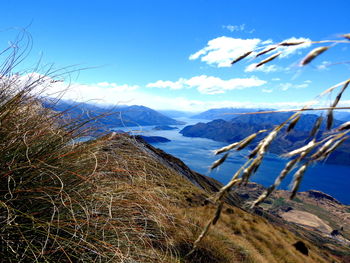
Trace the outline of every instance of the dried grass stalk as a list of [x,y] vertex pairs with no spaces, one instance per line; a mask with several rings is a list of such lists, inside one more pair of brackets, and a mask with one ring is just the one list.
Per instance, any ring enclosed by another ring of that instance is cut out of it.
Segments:
[[191,255],[196,249],[198,244],[201,242],[208,232],[211,226],[216,224],[218,220],[220,217],[224,202],[222,201],[220,201],[218,205],[214,215],[213,218],[210,219],[204,228],[201,233],[198,237],[193,244],[193,246],[190,252],[186,255],[187,257]]
[[221,148],[215,151],[214,152],[215,155],[225,152],[226,152],[235,148],[236,148],[237,151],[244,149],[251,141],[255,139],[258,134],[268,131],[266,130],[261,130],[248,136],[242,140],[238,142],[233,143],[227,146]]
[[221,213],[224,203],[222,200],[218,205],[217,209],[213,218],[212,224],[215,225],[219,219],[221,214]]
[[252,53],[252,51],[248,51],[250,52],[247,52],[237,58],[231,62],[231,66],[232,65],[240,61],[248,56]]
[[210,168],[210,170],[212,170],[216,168],[222,164],[227,158],[229,155],[229,153],[226,153],[222,158],[214,162]]
[[315,136],[316,136],[317,132],[318,132],[323,120],[323,116],[319,116],[316,121],[310,133],[309,137],[311,137],[311,138]]
[[335,130],[340,131],[341,131],[350,129],[350,121],[346,122],[341,125]]
[[292,46],[299,45],[305,43],[304,41],[299,41],[301,42],[282,42],[277,45],[281,46]]
[[239,142],[236,142],[231,144],[227,146],[226,146],[214,151],[214,154],[217,155],[231,150],[235,148],[235,147],[239,145]]
[[300,65],[303,66],[307,65],[308,64],[314,59],[321,54],[330,48],[329,46],[322,46],[324,47],[319,47],[314,49],[307,54],[301,62]]
[[292,151],[282,155],[285,157],[291,157],[299,154],[299,155],[303,153],[308,152],[313,149],[316,145],[316,144],[315,140],[310,141],[307,145],[306,145],[302,147]]
[[276,129],[274,130],[268,134],[262,142],[260,147],[258,151],[259,156],[260,155],[264,155],[266,152],[268,148],[271,143],[276,137],[278,133],[279,129]]
[[350,79],[347,80],[342,82],[341,82],[327,89],[320,94],[319,97],[321,97],[331,92],[338,87],[342,85],[344,85],[348,82],[350,82]]
[[240,142],[236,149],[238,151],[243,149],[253,141],[259,133],[264,132],[267,130],[262,130],[264,131],[260,131],[256,133],[252,134],[244,139]]
[[333,110],[329,110],[327,113],[327,123],[326,127],[329,131],[331,129],[333,122],[334,118],[333,114]]
[[326,141],[318,150],[318,151],[314,153],[311,157],[311,159],[316,160],[324,154],[332,145],[336,139],[337,138],[332,137]]
[[350,33],[346,33],[348,34],[344,34],[341,36],[347,39],[350,40]]
[[291,192],[290,199],[293,199],[295,196],[298,190],[302,179],[307,168],[309,164],[308,162],[304,164],[296,171],[295,175],[294,173],[293,184]]
[[272,46],[274,47],[267,48],[257,53],[255,57],[256,58],[267,53],[272,51],[276,49],[278,47],[276,46]]
[[293,128],[294,130],[294,128],[299,120],[300,120],[301,116],[299,113],[298,116],[293,120],[292,121],[289,125],[287,129],[287,132],[290,132]]
[[257,68],[273,60],[282,54],[282,52],[279,52],[275,54],[260,62],[255,66]]
[[245,169],[244,170],[242,176],[242,183],[246,184],[249,180],[249,179],[253,173],[255,173],[259,167],[262,161],[263,158],[264,157],[259,155],[257,158],[255,158],[253,162]]
[[343,86],[341,90],[338,94],[331,106],[331,109],[328,110],[327,117],[327,128],[328,130],[332,128],[331,127],[333,122],[333,111],[334,109],[338,104],[342,96],[342,95],[348,86],[350,82],[350,81],[347,81]]
[[345,141],[350,137],[347,136],[345,137],[344,137],[337,141],[325,152],[323,156],[320,157],[320,160],[327,158],[330,154],[334,151]]
[[276,178],[274,184],[272,185],[268,188],[252,203],[251,208],[253,208],[257,205],[258,205],[268,198],[273,191],[279,186],[282,181],[287,175],[295,166],[298,163],[299,159],[293,159],[286,164],[285,168],[281,171],[280,175]]

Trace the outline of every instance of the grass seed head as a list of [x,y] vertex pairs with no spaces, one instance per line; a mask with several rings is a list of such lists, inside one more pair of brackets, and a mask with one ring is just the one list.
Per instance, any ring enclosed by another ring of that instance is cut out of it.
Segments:
[[308,166],[308,163],[305,163],[298,169],[294,175],[293,181],[293,185],[292,187],[290,199],[293,199],[295,196],[299,188],[301,181]]
[[341,36],[347,39],[350,40],[350,33],[346,33],[348,34],[344,34]]
[[321,47],[318,47],[314,49],[306,55],[302,61],[301,61],[300,65],[303,66],[307,65],[308,64],[314,59],[321,54],[330,48],[329,46],[325,46]]
[[331,109],[330,109],[327,114],[327,125],[326,125],[328,130],[330,130],[332,126],[334,118],[333,114],[333,110]]
[[338,104],[342,96],[342,95],[348,86],[350,82],[350,81],[346,81],[341,90],[337,95],[337,96],[331,106],[331,109],[328,110],[327,117],[327,128],[328,130],[332,128],[331,127],[333,122],[333,111],[336,107]]
[[313,149],[316,145],[315,140],[310,141],[307,145],[306,145],[302,147],[287,153],[282,156],[286,157],[292,157],[292,156],[308,152]]
[[323,117],[321,116],[319,116],[316,121],[310,133],[309,137],[314,137],[317,133],[322,123],[323,119]]
[[299,45],[305,43],[304,41],[299,41],[301,42],[282,42],[277,45],[281,46],[292,46]]
[[257,68],[273,60],[282,54],[282,52],[279,52],[275,54],[260,62],[256,65],[256,69]]
[[326,151],[323,156],[321,156],[320,160],[327,158],[330,154],[334,151],[345,141],[349,138],[348,136],[346,137],[344,137],[337,141],[327,150]]
[[272,51],[276,49],[277,47],[278,46],[273,46],[269,48],[267,48],[257,53],[255,57],[256,58],[267,53]]
[[216,168],[222,164],[227,158],[229,154],[230,153],[226,153],[221,159],[215,161],[210,168],[210,170],[212,170]]
[[341,131],[350,129],[350,121],[346,122],[341,125],[335,130],[340,131]]
[[236,143],[233,143],[227,146],[225,146],[219,149],[214,151],[215,156],[216,155],[229,151],[233,149],[239,145],[239,142],[234,142]]
[[248,51],[250,52],[247,52],[237,58],[231,62],[231,66],[232,65],[247,57],[248,56],[252,53],[252,51]]
[[287,132],[290,132],[296,125],[299,120],[300,120],[301,116],[300,114],[293,120],[292,121],[289,125],[287,129]]
[[273,130],[265,137],[261,143],[261,146],[259,147],[258,154],[260,155],[264,155],[272,141],[275,139],[278,133],[278,130]]
[[331,147],[332,143],[334,143],[335,139],[336,138],[332,138],[330,139],[323,144],[311,157],[312,160],[316,160],[320,157]]

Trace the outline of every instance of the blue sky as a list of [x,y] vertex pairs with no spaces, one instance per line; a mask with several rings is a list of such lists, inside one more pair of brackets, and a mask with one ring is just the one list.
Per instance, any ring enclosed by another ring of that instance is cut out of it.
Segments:
[[[72,89],[66,93],[66,98],[81,100],[95,99],[99,102],[117,104],[141,104],[157,109],[170,109],[200,111],[205,109],[231,106],[240,107],[294,108],[312,99],[324,89],[349,78],[350,64],[330,65],[336,62],[349,61],[349,43],[337,44],[303,69],[298,66],[299,61],[313,48],[319,46],[301,45],[295,50],[285,49],[281,56],[258,70],[253,65],[271,54],[254,60],[252,56],[231,67],[228,62],[250,49],[257,49],[292,38],[300,41],[338,39],[341,34],[350,33],[350,20],[348,16],[350,0],[316,1],[229,1],[225,0],[169,1],[162,0],[94,1],[9,1],[2,1],[0,28],[0,48],[5,49],[24,27],[31,36],[33,44],[29,57],[15,70],[29,72],[34,70],[39,73],[45,72],[44,65],[53,63],[56,69],[76,64],[75,68],[91,68],[73,73],[50,90],[60,89],[69,82]],[[40,58],[42,67],[32,70]],[[344,97],[345,103],[350,102],[350,97]],[[332,98],[326,98],[327,104]]]

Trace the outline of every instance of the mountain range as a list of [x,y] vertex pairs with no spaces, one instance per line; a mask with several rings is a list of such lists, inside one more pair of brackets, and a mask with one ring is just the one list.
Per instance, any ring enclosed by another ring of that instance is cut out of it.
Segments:
[[[228,143],[239,141],[251,134],[264,129],[268,130],[288,119],[293,113],[274,113],[272,114],[255,114],[241,115],[228,121],[220,119],[205,123],[199,123],[187,126],[180,131],[181,134],[188,137],[200,137]],[[270,146],[270,152],[277,154],[282,154],[297,148],[302,147],[309,138],[310,132],[319,116],[314,114],[302,114],[300,119],[293,130],[288,133],[284,132],[281,132]],[[338,164],[343,164],[350,165],[350,142],[346,142],[330,155],[330,156],[326,161],[327,163]],[[325,131],[325,125],[322,124],[316,138],[320,138]],[[342,122],[338,120],[334,120],[333,127],[339,126]],[[264,134],[260,134],[255,141],[257,141],[263,138]],[[252,143],[251,148],[257,144]]]
[[136,105],[128,106],[123,105],[119,106],[108,106],[85,103],[80,103],[68,101],[64,101],[54,102],[47,100],[43,102],[43,106],[59,112],[65,112],[72,118],[86,119],[87,120],[96,118],[96,126],[105,128],[124,127],[136,126],[159,125],[179,125],[184,123],[166,116],[148,107]]
[[230,120],[239,116],[240,113],[247,113],[263,111],[271,109],[251,108],[217,108],[213,109],[208,110],[195,115],[192,115],[191,118],[196,119],[213,120],[217,119]]

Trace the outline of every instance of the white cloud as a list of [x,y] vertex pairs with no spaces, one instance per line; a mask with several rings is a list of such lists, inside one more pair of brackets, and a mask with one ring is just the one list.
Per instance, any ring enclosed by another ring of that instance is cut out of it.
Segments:
[[98,83],[97,82],[97,86],[109,89],[111,89],[116,92],[121,92],[132,91],[140,88],[139,86],[135,85],[129,85],[125,84],[121,85],[117,85],[116,83],[102,82]]
[[169,81],[158,80],[157,82],[147,84],[146,87],[153,88],[168,88],[173,90],[177,90],[182,89],[184,88],[186,84],[186,80],[182,78],[179,79],[179,80],[175,82]]
[[298,89],[304,89],[309,87],[309,84],[312,82],[309,80],[304,81],[303,83],[299,84],[286,83],[282,83],[279,85],[282,91],[285,91],[291,88]]
[[294,86],[296,89],[304,89],[308,87],[310,85],[306,83],[301,83],[303,84],[298,84]]
[[329,70],[329,65],[332,64],[328,61],[322,61],[321,64],[320,63],[317,67],[317,69],[322,70]]
[[[149,93],[150,89],[146,89],[135,85],[119,85],[115,83],[103,82],[95,84],[90,84],[74,83],[68,84],[62,81],[57,81],[47,77],[42,77],[43,82],[36,91],[45,96],[57,97],[61,94],[63,99],[79,101],[80,102],[91,102],[99,104],[122,105],[142,105],[156,109],[173,109],[187,111],[203,111],[212,108],[228,107],[245,108],[269,108],[284,109],[299,108],[311,102],[276,102],[272,103],[256,102],[259,98],[254,98],[255,103],[251,101],[217,100],[204,101],[196,99],[191,99],[179,96],[175,97],[171,95],[163,96],[153,93]],[[243,88],[260,84],[259,81],[263,81],[256,78],[247,79],[243,79],[223,80],[216,78],[203,75],[187,79],[179,80],[186,82],[187,87],[194,87],[199,88],[200,85],[204,91],[215,91],[215,88],[211,88],[212,85],[221,85],[224,91],[229,90],[235,87]],[[342,101],[343,105],[350,105],[350,101]],[[202,85],[206,82],[211,83],[208,87]],[[269,92],[270,89],[264,88],[265,92]],[[22,80],[28,77],[21,77]],[[264,99],[262,95],[261,100]]]
[[280,86],[282,91],[286,91],[292,87],[292,84],[290,83],[281,83]]
[[[268,47],[274,47],[272,39],[262,40],[257,38],[251,39],[232,38],[230,37],[222,36],[208,41],[207,45],[203,48],[195,53],[190,55],[188,59],[193,60],[199,59],[209,65],[213,65],[219,67],[227,67],[231,66],[231,62],[235,59],[249,51],[259,51],[263,50]],[[279,46],[274,50],[277,51],[282,52],[279,58],[284,58],[288,57],[293,54],[298,53],[302,49],[307,48],[311,46],[311,40],[307,38],[299,37],[300,38],[293,37],[288,39],[283,40],[282,42],[306,42],[299,45],[283,46]],[[264,72],[271,72],[276,71],[276,67],[266,67]],[[246,72],[253,71],[253,66],[249,65]],[[251,55],[244,59],[251,58]],[[258,71],[260,67],[256,69]],[[260,71],[264,71],[262,68]]]
[[214,65],[218,67],[228,67],[231,65],[231,61],[245,53],[255,49],[261,40],[256,38],[254,39],[247,39],[233,38],[222,36],[209,41],[206,47],[193,54],[189,58],[190,60],[201,59],[201,61],[206,63],[210,65]]
[[262,89],[262,92],[267,93],[271,93],[274,91],[271,89]]
[[237,78],[225,80],[217,77],[210,76],[204,75],[196,76],[189,79],[184,79],[182,78],[175,82],[169,81],[158,80],[157,82],[148,84],[146,87],[159,88],[179,89],[192,88],[196,88],[199,92],[203,94],[207,94],[211,95],[224,93],[229,90],[242,89],[253,87],[257,87],[266,84],[266,81],[260,79],[256,77],[246,78]]
[[230,32],[239,31],[244,31],[245,27],[245,24],[240,24],[242,25],[223,25],[222,27],[225,29],[229,30]]

